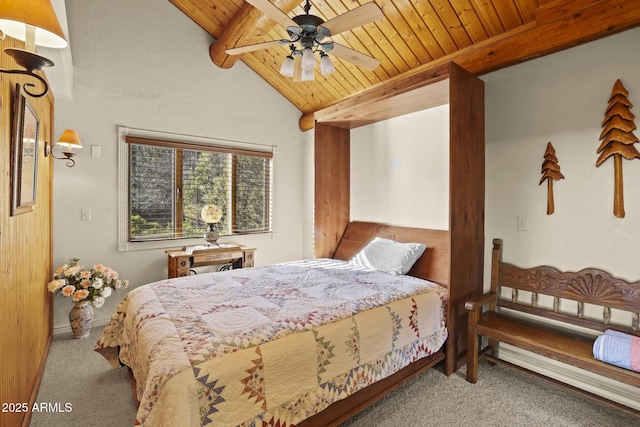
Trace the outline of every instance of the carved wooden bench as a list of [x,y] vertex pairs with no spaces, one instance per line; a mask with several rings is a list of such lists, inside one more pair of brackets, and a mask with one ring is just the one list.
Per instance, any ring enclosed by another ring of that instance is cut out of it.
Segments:
[[[596,336],[609,329],[639,336],[640,281],[631,283],[614,277],[599,269],[587,269],[576,272],[561,272],[551,267],[543,266],[524,269],[501,261],[501,239],[493,239],[491,286],[490,292],[464,304],[469,313],[467,380],[474,384],[477,380],[478,358],[482,336],[487,337],[489,345],[482,351],[492,365],[498,361],[498,343],[503,342],[640,388],[640,373],[622,368],[596,360],[593,355],[593,346]],[[612,309],[630,312],[630,325],[611,324]],[[585,315],[585,308],[592,305],[601,307],[603,317],[593,318]],[[576,326],[587,328],[578,332]],[[486,305],[488,310],[482,311]],[[563,307],[571,306],[570,310]],[[586,392],[591,397],[598,398]]]

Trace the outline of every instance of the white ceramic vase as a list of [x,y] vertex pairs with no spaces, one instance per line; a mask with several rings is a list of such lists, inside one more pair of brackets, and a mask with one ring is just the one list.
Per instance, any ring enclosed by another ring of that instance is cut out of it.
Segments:
[[88,337],[90,335],[94,314],[93,306],[87,301],[81,301],[75,303],[69,314],[69,321],[75,338],[79,339]]

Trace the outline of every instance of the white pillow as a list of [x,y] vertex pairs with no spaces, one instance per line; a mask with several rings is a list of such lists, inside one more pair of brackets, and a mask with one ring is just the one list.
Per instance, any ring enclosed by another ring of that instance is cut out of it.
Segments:
[[411,268],[416,261],[425,251],[426,245],[418,243],[402,243],[388,239],[376,237],[350,260],[350,263],[356,266],[388,272],[395,274],[406,274]]

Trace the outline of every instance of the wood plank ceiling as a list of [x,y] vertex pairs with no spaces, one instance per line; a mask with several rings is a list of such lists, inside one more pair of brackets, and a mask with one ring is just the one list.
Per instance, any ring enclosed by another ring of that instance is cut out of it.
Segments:
[[[213,62],[222,67],[229,68],[238,60],[242,60],[308,117],[314,113],[402,75],[469,55],[474,49],[489,46],[496,41],[507,41],[528,31],[537,38],[535,28],[553,21],[565,20],[565,25],[553,27],[565,34],[554,34],[563,41],[553,46],[541,45],[529,50],[522,48],[522,36],[512,48],[522,50],[522,54],[510,53],[508,61],[487,61],[468,70],[478,74],[626,29],[640,24],[640,0],[348,0],[311,0],[312,6],[310,13],[326,21],[370,1],[375,1],[382,9],[384,18],[330,38],[334,41],[376,58],[381,62],[373,71],[366,71],[348,62],[332,57],[336,71],[328,76],[321,75],[316,66],[315,81],[297,82],[278,73],[283,60],[289,53],[288,45],[280,45],[264,50],[233,56],[226,55],[225,49],[261,42],[289,38],[285,29],[243,0],[169,0],[215,39],[209,53]],[[271,0],[278,8],[291,17],[304,14],[302,0]],[[566,19],[578,20],[582,15],[603,16],[601,26],[596,29],[594,25],[574,25]],[[537,45],[533,37],[528,44]],[[301,120],[301,129],[311,127],[303,125]]]

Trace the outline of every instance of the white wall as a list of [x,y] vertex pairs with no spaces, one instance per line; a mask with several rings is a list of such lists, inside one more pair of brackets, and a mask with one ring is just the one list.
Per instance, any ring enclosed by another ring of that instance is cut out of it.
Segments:
[[303,182],[304,189],[303,208],[303,258],[308,259],[313,258],[314,240],[314,206],[315,200],[314,187],[315,183],[314,172],[314,129],[304,132],[304,137]]
[[[614,171],[612,157],[596,169],[597,150],[605,112],[614,82],[619,78],[628,90],[630,102],[640,106],[640,29],[636,28],[607,38],[482,76],[485,82],[486,102],[486,228],[485,287],[489,279],[491,238],[504,238],[504,260],[522,266],[546,264],[565,270],[577,270],[588,267],[599,267],[631,281],[640,279],[638,242],[640,238],[640,160],[623,160],[624,193],[626,218],[616,218],[613,214]],[[549,141],[554,145],[564,179],[554,182],[555,214],[546,215],[547,184],[538,185],[546,146]],[[517,231],[517,215],[527,215],[528,231]],[[630,110],[639,115],[637,107]]]
[[448,230],[449,223],[449,106],[444,105],[351,130],[351,177],[350,208],[351,220],[377,222],[400,226]]
[[[170,3],[150,0],[94,2],[67,0],[68,21],[74,64],[74,85],[72,101],[57,100],[55,106],[55,138],[66,128],[77,129],[85,147],[76,156],[76,166],[68,169],[62,161],[56,161],[54,168],[54,262],[56,266],[75,256],[86,265],[102,263],[115,269],[134,286],[166,278],[166,255],[162,249],[124,252],[117,251],[117,125],[130,127],[279,146],[276,162],[274,219],[276,232],[272,235],[256,235],[222,239],[256,246],[256,265],[301,258],[303,250],[303,136],[298,127],[300,112],[240,61],[230,70],[219,69],[209,59],[210,36]],[[72,303],[67,298],[55,297],[54,328],[68,327],[68,313]],[[119,290],[102,308],[96,310],[96,322],[106,321],[125,292]],[[80,221],[80,209],[92,209],[92,221]],[[91,145],[101,146],[101,158],[91,158]]]
[[[376,222],[400,226],[448,230],[449,152],[449,105],[445,105],[350,130],[350,220]],[[314,130],[304,133],[304,247],[303,258],[313,258],[314,154]]]
[[[619,277],[634,281],[640,279],[640,269],[638,243],[640,239],[640,160],[623,160],[624,193],[626,216],[618,219],[613,213],[614,172],[612,158],[596,168],[601,127],[614,83],[619,78],[628,90],[631,103],[640,106],[640,27],[607,38],[482,76],[485,83],[486,101],[486,216],[485,289],[489,286],[492,238],[503,238],[503,260],[521,266],[551,265],[560,269],[574,271],[589,267],[599,267]],[[638,409],[638,389],[595,375],[587,375],[584,371],[502,344],[500,357],[517,364]],[[544,154],[548,141],[554,145],[564,179],[554,182],[555,214],[546,215],[547,191],[546,182],[538,186]],[[517,218],[520,214],[528,218],[528,231],[517,231]],[[630,322],[630,317],[614,313],[613,317]],[[637,106],[630,111],[638,115]],[[599,310],[591,315],[602,316]]]

